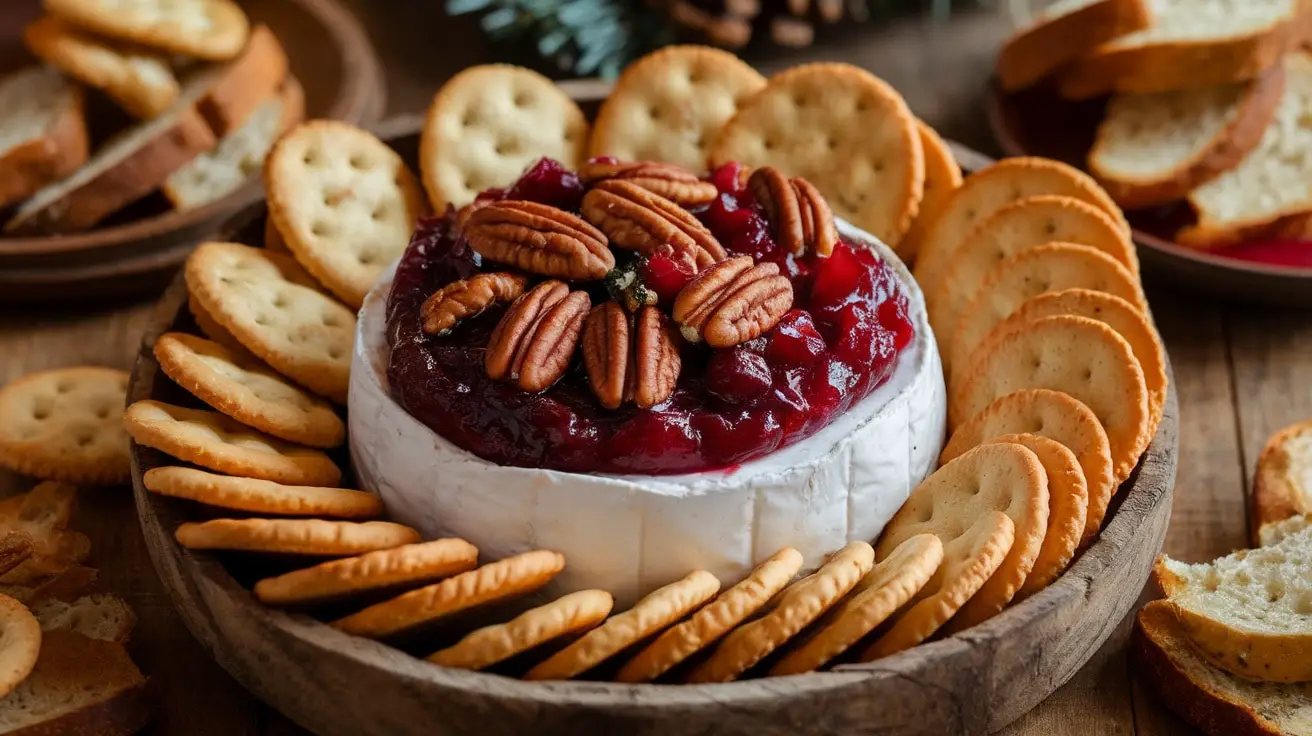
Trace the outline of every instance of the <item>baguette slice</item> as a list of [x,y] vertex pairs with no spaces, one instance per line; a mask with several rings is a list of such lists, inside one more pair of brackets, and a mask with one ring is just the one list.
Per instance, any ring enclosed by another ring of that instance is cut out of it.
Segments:
[[1312,526],[1312,514],[1293,516],[1280,521],[1264,523],[1258,530],[1257,541],[1260,547],[1272,546],[1295,534],[1302,532]]
[[241,54],[226,66],[225,72],[198,104],[199,112],[210,126],[216,137],[225,137],[242,127],[248,118],[269,99],[276,96],[288,74],[289,62],[284,50],[277,38],[266,26],[260,25],[253,30]]
[[39,622],[43,632],[68,631],[95,639],[126,644],[138,619],[132,609],[123,599],[110,595],[90,595],[78,599],[70,603],[54,599],[43,601],[32,606],[32,611]]
[[1168,707],[1208,736],[1306,736],[1312,733],[1312,685],[1263,683],[1243,679],[1212,667],[1191,645],[1176,620],[1169,603],[1155,600],[1138,612],[1130,646],[1137,671]]
[[1285,90],[1272,121],[1267,127],[1259,144],[1238,166],[1195,189],[1187,198],[1197,214],[1197,222],[1177,233],[1176,239],[1183,244],[1206,248],[1235,243],[1265,232],[1290,216],[1312,211],[1312,56],[1304,51],[1287,55]]
[[1111,99],[1088,159],[1089,170],[1117,203],[1126,208],[1144,208],[1184,199],[1190,191],[1239,165],[1249,153],[1258,146],[1284,94],[1285,66],[1279,63],[1253,81],[1169,92],[1117,95]]
[[1296,47],[1306,35],[1309,18],[1303,0],[1153,0],[1153,25],[1105,44],[1067,69],[1059,78],[1059,93],[1070,99],[1088,99],[1112,92],[1149,93],[1210,86],[1252,79],[1279,62],[1282,56]]
[[1312,681],[1312,528],[1290,534],[1271,546],[1242,550],[1209,563],[1187,564],[1162,556],[1154,568],[1154,576],[1173,607],[1183,629],[1200,653],[1214,665],[1241,677],[1272,682]]
[[0,732],[12,736],[130,736],[150,722],[152,710],[146,689],[146,680],[120,644],[95,639],[71,632],[55,631],[43,635],[39,657],[31,675],[0,703]]
[[302,119],[304,111],[303,89],[294,78],[288,77],[280,94],[269,99],[249,117],[243,126],[218,142],[212,150],[201,154],[170,176],[162,187],[163,193],[178,210],[192,209],[220,199],[235,191],[257,174],[267,153],[280,135]]
[[0,210],[31,196],[40,189],[74,171],[86,161],[89,147],[84,114],[84,97],[81,89],[70,83],[54,69],[42,66],[33,66],[0,78],[0,109],[5,113],[0,119]]
[[1312,513],[1312,419],[1280,430],[1269,439],[1258,459],[1251,498],[1250,518],[1255,532],[1265,524],[1281,521],[1295,515]]
[[1046,8],[1031,24],[1015,33],[1004,44],[997,59],[997,75],[1003,89],[1010,92],[1030,86],[1047,77],[1058,69],[1092,51],[1097,47],[1126,34],[1147,28],[1151,23],[1148,0],[1059,0]]

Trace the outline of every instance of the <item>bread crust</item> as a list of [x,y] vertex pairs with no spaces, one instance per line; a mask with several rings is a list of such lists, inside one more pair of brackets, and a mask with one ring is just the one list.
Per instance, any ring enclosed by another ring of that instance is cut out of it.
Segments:
[[1100,150],[1109,134],[1110,117],[1105,118],[1099,126],[1096,142],[1088,157],[1089,170],[1114,200],[1127,209],[1145,208],[1183,199],[1195,188],[1238,165],[1261,141],[1276,112],[1284,93],[1287,75],[1284,64],[1276,64],[1255,79],[1243,95],[1237,115],[1191,159],[1162,177],[1153,179],[1118,178],[1099,165]]
[[1301,434],[1312,434],[1312,419],[1282,429],[1269,439],[1258,459],[1250,502],[1250,520],[1252,539],[1257,542],[1259,529],[1264,523],[1278,522],[1295,515],[1312,513],[1312,499],[1304,495],[1292,482],[1290,476],[1290,456],[1284,445],[1291,439]]
[[67,175],[85,163],[89,154],[89,145],[85,119],[83,90],[73,87],[74,101],[42,136],[14,148],[0,158],[0,210],[28,198],[41,189]]
[[998,55],[996,71],[1000,85],[1006,92],[1014,92],[1034,84],[1101,45],[1125,34],[1146,28],[1151,24],[1150,8],[1145,0],[1103,0],[1050,20],[1042,20],[1018,31],[1005,42]]
[[240,55],[229,64],[222,77],[197,105],[198,110],[218,139],[226,136],[243,125],[252,112],[277,93],[288,75],[289,63],[285,51],[275,35],[265,25],[259,25],[251,33],[248,41]]

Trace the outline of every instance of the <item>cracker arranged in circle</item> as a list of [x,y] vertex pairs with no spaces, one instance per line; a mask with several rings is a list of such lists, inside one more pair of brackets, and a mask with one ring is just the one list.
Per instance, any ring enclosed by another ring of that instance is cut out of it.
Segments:
[[25,475],[83,485],[108,485],[127,482],[130,476],[128,442],[122,423],[128,375],[122,371],[99,367],[72,367],[41,371],[21,377],[0,388],[0,465]]
[[247,17],[238,5],[230,0],[135,0],[126,3],[121,0],[45,0],[44,7],[59,17],[103,36],[130,42],[186,56],[218,61],[230,59],[238,55],[245,45],[250,29]]
[[210,316],[260,359],[301,385],[340,404],[346,403],[351,357],[356,321],[355,313],[325,295],[298,282],[304,273],[288,256],[234,243],[210,242],[199,246],[186,261],[185,276],[190,294]]
[[1117,221],[1123,231],[1130,232],[1120,209],[1090,176],[1066,164],[1048,159],[1032,157],[1019,157],[1004,159],[967,177],[942,209],[939,216],[927,229],[914,270],[915,278],[922,284],[936,284],[951,264],[958,248],[965,244],[967,235],[975,226],[1002,208],[1018,200],[1038,195],[1059,195],[1071,197],[1096,206]]
[[949,423],[953,427],[981,411],[998,398],[1022,389],[1045,388],[1065,392],[1091,408],[1107,433],[1117,484],[1127,479],[1151,439],[1147,389],[1143,374],[1128,342],[1104,323],[1083,317],[1062,315],[1037,319],[981,345],[974,354],[966,377],[954,391],[949,407]]
[[959,427],[952,435],[940,457],[940,463],[946,463],[975,447],[995,437],[1020,433],[1032,434],[1055,440],[1072,451],[1080,465],[1087,487],[1088,505],[1082,544],[1088,543],[1098,532],[1110,501],[1117,487],[1107,435],[1097,417],[1089,407],[1066,393],[1045,389],[1028,389],[1013,393],[998,399]]
[[183,333],[166,333],[158,338],[154,346],[154,353],[164,373],[175,382],[212,407],[245,424],[286,441],[324,448],[339,446],[345,438],[345,425],[329,403],[292,385],[262,365],[235,354],[215,342]]
[[347,633],[373,638],[386,638],[478,606],[527,594],[543,587],[565,568],[564,556],[554,551],[535,550],[490,563],[374,605],[335,621],[331,625]]
[[885,82],[858,67],[837,63],[814,63],[790,68],[770,78],[766,86],[747,100],[719,134],[711,150],[712,165],[736,161],[751,167],[774,166],[790,177],[803,177],[821,191],[836,215],[896,246],[918,213],[924,190],[924,157],[916,121],[900,94]]
[[962,521],[962,526],[951,535],[939,534],[943,544],[943,561],[931,579],[895,617],[892,625],[859,656],[862,661],[870,661],[891,655],[922,643],[940,629],[968,599],[972,597],[1001,565],[1013,544],[1014,524],[1006,514],[999,511],[990,511],[975,519]]
[[0,641],[4,642],[0,650],[0,697],[7,696],[31,673],[36,663],[42,640],[42,632],[40,624],[28,608],[18,601],[6,595],[0,595]]
[[925,163],[925,176],[924,191],[919,211],[909,230],[895,246],[895,251],[902,260],[908,264],[914,263],[929,224],[935,221],[945,204],[962,184],[963,176],[950,148],[932,127],[917,118],[916,122]]
[[526,68],[502,64],[469,67],[447,81],[438,91],[428,109],[421,133],[419,158],[423,184],[435,212],[443,212],[448,205],[460,207],[472,202],[478,193],[488,188],[510,186],[537,158],[552,158],[573,171],[583,162],[588,135],[588,121],[574,101],[547,78]]
[[616,675],[617,681],[635,683],[652,681],[719,639],[763,607],[780,591],[784,589],[803,564],[802,554],[791,547],[784,547],[758,566],[743,580],[722,592],[717,597],[686,620],[668,629],[626,663]]
[[793,583],[778,595],[775,605],[762,616],[735,629],[716,648],[709,658],[689,673],[688,681],[694,683],[728,682],[734,680],[799,633],[828,610],[853,589],[874,565],[874,549],[866,542],[854,541],[835,553],[815,572]]
[[720,581],[707,571],[697,569],[683,578],[649,593],[629,609],[608,619],[602,624],[532,668],[525,675],[526,680],[557,680],[573,678],[590,670],[630,647],[660,632],[699,608],[714,596],[720,588]]
[[428,661],[444,666],[472,670],[480,670],[558,638],[592,629],[606,619],[613,606],[613,598],[608,592],[599,590],[585,590],[566,595],[549,603],[529,610],[508,622],[484,627],[472,632],[453,645],[428,656]]
[[230,475],[267,480],[291,485],[336,486],[341,480],[341,471],[323,451],[290,444],[256,431],[218,412],[180,407],[152,400],[142,400],[130,405],[124,415],[123,424],[136,442],[154,448],[184,461]]
[[303,605],[347,598],[357,594],[400,586],[427,585],[447,577],[471,570],[477,566],[478,548],[464,540],[456,538],[444,538],[370,552],[356,557],[334,560],[258,581],[254,588],[255,598],[268,605]]
[[354,555],[412,544],[420,540],[419,533],[410,527],[390,522],[378,521],[355,522],[314,519],[252,519],[217,519],[197,523],[189,522],[180,524],[174,535],[180,544],[190,549],[234,550],[320,556],[337,556]]
[[201,333],[212,341],[221,345],[232,354],[250,362],[259,362],[257,358],[249,351],[229,332],[212,317],[198,301],[195,297],[189,294],[187,302],[188,310]]
[[382,512],[382,501],[374,494],[362,491],[326,487],[285,485],[265,480],[215,474],[187,467],[157,467],[146,471],[142,481],[148,490],[163,495],[191,500],[205,505],[259,514],[295,516],[319,516],[348,519],[366,519],[378,517]]
[[374,135],[352,125],[335,121],[315,120],[300,125],[281,137],[266,156],[263,173],[270,217],[288,249],[305,269],[348,306],[358,309],[380,275],[404,251],[425,204],[420,184],[399,155]]
[[657,161],[677,164],[699,173],[707,168],[711,146],[722,127],[736,114],[743,102],[766,85],[765,78],[733,54],[719,49],[693,45],[677,45],[663,48],[638,59],[626,68],[598,112],[588,144],[588,156],[609,156],[628,161]]
[[799,674],[816,670],[851,647],[880,625],[917,594],[930,580],[943,560],[943,546],[940,538],[932,534],[919,534],[905,540],[863,578],[849,597],[831,611],[821,622],[822,626],[798,647],[789,652],[771,668],[770,675]]
[[1084,536],[1089,501],[1087,484],[1077,458],[1073,452],[1060,442],[1035,434],[1007,434],[988,439],[989,444],[999,443],[1020,445],[1034,453],[1045,471],[1048,494],[1048,521],[1045,535],[1033,567],[1015,597],[1019,600],[1034,594],[1048,585],[1063,573],[1073,558]]

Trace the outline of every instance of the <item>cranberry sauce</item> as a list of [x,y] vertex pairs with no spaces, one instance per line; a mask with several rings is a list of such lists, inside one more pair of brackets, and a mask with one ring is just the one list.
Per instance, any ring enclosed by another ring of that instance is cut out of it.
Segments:
[[[695,213],[728,250],[777,263],[794,284],[795,304],[778,325],[764,336],[727,350],[683,344],[683,370],[674,394],[666,403],[645,411],[628,404],[615,411],[602,408],[592,393],[579,358],[559,382],[540,394],[528,394],[512,384],[489,380],[484,371],[485,346],[505,309],[493,309],[456,327],[448,336],[434,337],[423,333],[418,309],[427,296],[444,285],[479,271],[483,264],[454,227],[454,213],[422,222],[398,266],[388,305],[389,379],[393,397],[410,413],[455,444],[498,464],[582,472],[665,474],[705,471],[754,459],[813,434],[890,378],[899,353],[914,337],[905,297],[891,269],[869,250],[843,241],[829,258],[791,255],[776,246],[761,211],[743,189],[737,166],[729,165],[711,173],[720,198]],[[515,196],[576,210],[583,189],[575,175],[544,159],[504,194],[492,191],[484,197]],[[666,306],[692,276],[681,262],[656,256],[647,261],[617,249],[618,268],[629,268]],[[595,305],[609,298],[602,284],[589,285]]]

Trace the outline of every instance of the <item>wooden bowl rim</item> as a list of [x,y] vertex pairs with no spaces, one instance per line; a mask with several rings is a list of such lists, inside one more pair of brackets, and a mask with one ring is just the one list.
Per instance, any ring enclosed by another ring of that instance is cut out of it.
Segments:
[[[60,235],[12,238],[0,237],[0,257],[37,254],[48,255],[100,248],[159,237],[172,231],[213,220],[220,221],[227,215],[258,203],[262,194],[262,181],[253,179],[225,197],[193,209],[180,211],[172,210],[150,217],[105,228]],[[372,106],[371,96],[387,94],[385,88],[377,88],[377,80],[382,78],[381,63],[363,26],[338,0],[281,0],[304,8],[306,13],[317,18],[328,31],[326,39],[337,45],[343,54],[343,76],[336,97],[323,117],[365,124],[375,122],[362,119]]]

